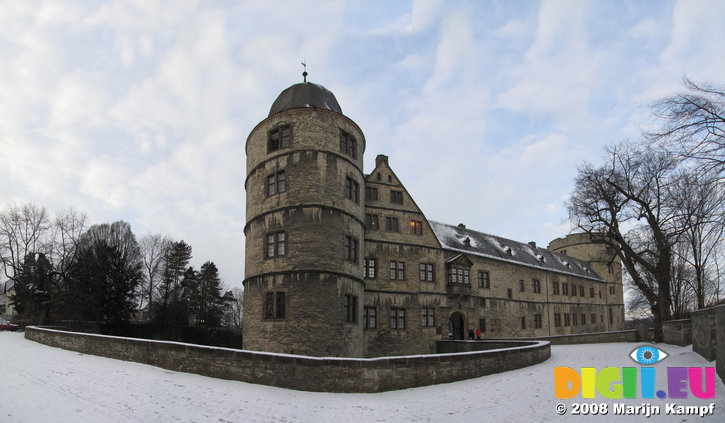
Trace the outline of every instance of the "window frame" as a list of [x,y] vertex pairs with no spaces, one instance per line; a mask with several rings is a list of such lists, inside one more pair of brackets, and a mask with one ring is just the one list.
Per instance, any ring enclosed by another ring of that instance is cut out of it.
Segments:
[[267,151],[268,154],[282,149],[289,148],[293,144],[292,137],[292,126],[289,124],[280,124],[268,132]]
[[390,316],[390,329],[399,330],[406,330],[406,318],[405,314],[406,309],[397,307],[391,307]]
[[419,265],[419,280],[425,282],[435,282],[435,267],[433,263],[429,263],[421,262]]
[[[269,259],[280,258],[285,256],[288,250],[287,248],[288,238],[285,231],[276,231],[274,232],[269,232],[265,234],[264,250],[265,252],[265,259]],[[272,241],[270,243],[270,236],[271,238]]]
[[264,294],[263,320],[267,321],[276,320],[282,320],[286,319],[287,313],[287,300],[285,291],[266,291]]
[[421,309],[421,327],[435,327],[435,307],[423,306]]
[[[365,257],[364,260],[364,275],[363,275],[365,279],[377,279],[377,258],[373,257]],[[369,275],[372,273],[372,276]]]
[[376,312],[376,308],[373,306],[364,306],[363,323],[364,321],[364,329],[377,329]]
[[340,130],[340,152],[341,152],[355,159],[357,158],[357,141],[355,137],[349,133],[341,129]]

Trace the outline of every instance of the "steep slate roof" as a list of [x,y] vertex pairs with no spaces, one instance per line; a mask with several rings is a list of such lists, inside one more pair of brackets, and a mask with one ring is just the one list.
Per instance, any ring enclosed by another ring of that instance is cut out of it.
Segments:
[[[467,254],[479,256],[526,266],[603,282],[604,281],[587,262],[545,249],[503,238],[482,233],[465,228],[433,221],[429,221],[430,226],[444,249]],[[465,243],[467,238],[470,242],[470,246]]]

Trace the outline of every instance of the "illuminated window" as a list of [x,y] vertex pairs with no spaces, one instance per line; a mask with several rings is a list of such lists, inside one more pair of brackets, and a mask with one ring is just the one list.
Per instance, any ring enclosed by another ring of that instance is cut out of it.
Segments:
[[410,223],[410,232],[411,234],[420,235],[422,234],[422,222],[418,221],[415,221],[411,220]]
[[369,230],[373,231],[377,231],[379,228],[379,220],[378,215],[372,214],[366,214],[366,228]]

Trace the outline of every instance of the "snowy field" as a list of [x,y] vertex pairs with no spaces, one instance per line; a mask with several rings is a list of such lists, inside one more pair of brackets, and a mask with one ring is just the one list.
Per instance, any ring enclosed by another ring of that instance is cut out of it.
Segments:
[[[615,367],[636,366],[627,355],[641,344],[628,343],[552,346],[552,358],[542,364],[504,373],[454,383],[376,394],[336,394],[303,392],[217,379],[170,371],[146,365],[91,356],[46,346],[24,339],[23,333],[0,332],[0,355],[2,362],[0,373],[0,422],[349,422],[473,422],[608,421],[688,421],[725,422],[725,385],[716,377],[716,398],[712,400],[685,399],[677,400],[607,400],[599,396],[585,402],[608,403],[609,413],[605,416],[574,416],[570,414],[573,402],[584,402],[580,396],[570,400],[557,400],[554,396],[554,367]],[[679,405],[707,405],[714,403],[716,415],[707,417],[662,415],[653,417],[612,415],[613,403],[640,405],[644,402],[660,406],[664,415],[666,402],[675,402]],[[715,367],[688,348],[659,344],[659,348],[671,355],[657,366],[657,388],[666,386],[664,367]],[[566,404],[568,412],[560,417],[555,410],[558,403]]]

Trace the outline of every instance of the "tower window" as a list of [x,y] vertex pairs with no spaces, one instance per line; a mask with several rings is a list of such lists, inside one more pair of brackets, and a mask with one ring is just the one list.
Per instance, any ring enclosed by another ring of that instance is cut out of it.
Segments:
[[345,259],[357,263],[358,247],[358,240],[350,236],[345,236]]
[[390,193],[390,201],[391,203],[402,204],[403,202],[403,196],[402,191],[391,190]]
[[285,292],[265,292],[264,319],[284,319],[286,316],[286,297]]
[[286,235],[284,231],[279,232],[267,234],[266,239],[266,254],[267,258],[283,257],[286,253]]
[[290,125],[282,125],[269,132],[268,141],[268,153],[284,148],[288,148],[291,144],[291,129]]
[[345,184],[345,197],[355,202],[359,202],[359,184],[350,177],[346,177]]
[[343,317],[346,322],[355,323],[357,322],[357,314],[358,300],[357,296],[349,295],[346,294],[344,299],[343,308]]
[[340,133],[340,151],[352,157],[352,158],[356,158],[356,140],[353,136],[346,132],[341,130]]
[[267,176],[267,196],[272,196],[276,194],[286,192],[286,175],[284,169],[277,172]]

